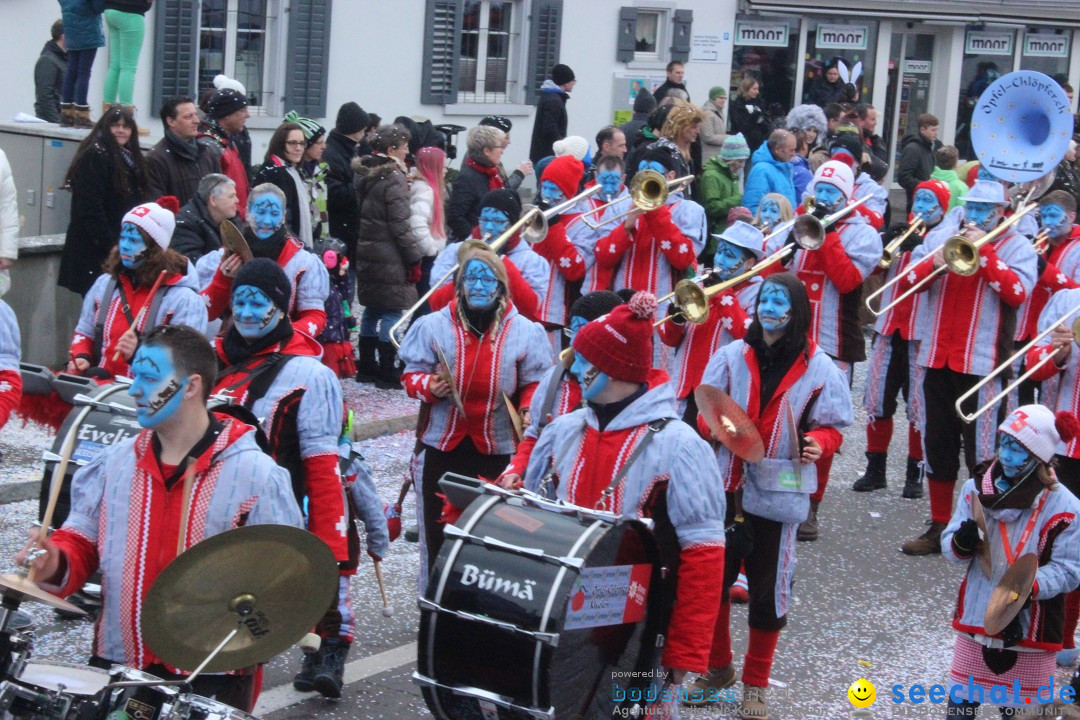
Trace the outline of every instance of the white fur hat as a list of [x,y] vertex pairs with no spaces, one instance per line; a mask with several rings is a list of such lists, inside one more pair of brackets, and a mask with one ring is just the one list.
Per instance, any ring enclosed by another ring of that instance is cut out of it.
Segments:
[[553,143],[553,153],[555,157],[566,155],[571,155],[579,160],[584,160],[589,151],[589,143],[585,138],[578,136],[569,136]]
[[830,184],[839,189],[847,200],[851,200],[854,189],[854,175],[851,167],[842,162],[831,160],[822,164],[815,173],[813,178],[812,187],[820,183]]
[[146,232],[163,251],[169,247],[176,223],[175,214],[171,211],[154,202],[150,202],[136,206],[123,216],[122,223],[132,223]]
[[242,83],[237,80],[228,77],[223,74],[220,74],[214,77],[213,84],[216,89],[232,89],[240,93],[241,95],[246,96],[247,94],[245,87]]
[[761,260],[764,255],[763,242],[764,236],[760,230],[743,221],[736,221],[730,225],[720,234],[715,237],[752,252],[757,260]]

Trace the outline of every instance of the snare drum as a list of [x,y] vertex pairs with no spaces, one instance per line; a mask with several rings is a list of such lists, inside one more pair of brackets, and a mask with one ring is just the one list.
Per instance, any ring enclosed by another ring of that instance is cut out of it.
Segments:
[[0,683],[0,714],[8,713],[13,717],[34,720],[75,720],[84,705],[109,683],[109,674],[102,670],[80,665],[61,663],[28,662],[17,678]]
[[[132,668],[116,665],[109,672],[109,687],[105,687],[94,699],[93,710],[85,710],[79,720],[104,720],[108,718],[122,718],[126,720],[158,720],[165,717],[171,708],[175,705],[179,692],[175,686],[159,685],[163,680],[155,676]],[[112,687],[113,683],[146,682],[155,684],[147,685]]]
[[658,639],[662,622],[661,571],[656,541],[643,523],[584,511],[569,514],[539,507],[522,499],[483,494],[471,503],[455,525],[449,526],[424,597],[419,602],[421,610],[417,673],[413,676],[434,716],[442,720],[523,720],[608,717],[625,703],[615,701],[617,683],[622,688],[648,686],[659,656]]
[[226,704],[197,695],[187,694],[181,694],[177,699],[168,720],[258,720],[255,717]]

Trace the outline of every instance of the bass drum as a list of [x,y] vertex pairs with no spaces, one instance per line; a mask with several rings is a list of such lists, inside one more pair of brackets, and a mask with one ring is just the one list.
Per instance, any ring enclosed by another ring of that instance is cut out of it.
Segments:
[[446,720],[512,720],[608,718],[627,703],[614,700],[621,692],[650,685],[659,659],[658,641],[665,616],[658,548],[650,530],[638,520],[610,520],[589,512],[564,513],[530,504],[522,499],[483,494],[471,503],[455,525],[446,525],[446,536],[421,605],[418,670],[414,676],[434,717]]
[[71,478],[79,468],[89,463],[108,447],[138,434],[142,430],[134,415],[135,402],[127,393],[128,384],[114,382],[103,385],[87,384],[83,394],[97,402],[105,404],[113,403],[130,409],[130,413],[119,410],[112,411],[97,405],[76,405],[68,414],[58,432],[51,448],[45,454],[45,468],[39,498],[39,519],[44,516],[53,471],[60,459],[64,440],[75,425],[76,438],[72,456],[67,468],[52,523],[57,528],[63,524],[70,510],[70,490]]

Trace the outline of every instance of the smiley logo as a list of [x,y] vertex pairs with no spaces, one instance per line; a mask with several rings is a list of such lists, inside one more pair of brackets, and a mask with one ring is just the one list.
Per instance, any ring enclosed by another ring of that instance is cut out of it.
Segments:
[[851,684],[848,690],[848,699],[854,707],[861,709],[867,708],[875,702],[876,698],[876,689],[874,685],[865,679],[861,678]]

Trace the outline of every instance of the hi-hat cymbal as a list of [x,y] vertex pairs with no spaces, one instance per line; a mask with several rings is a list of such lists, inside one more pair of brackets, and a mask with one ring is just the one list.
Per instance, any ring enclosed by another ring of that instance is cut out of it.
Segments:
[[37,584],[30,580],[26,576],[13,574],[1,574],[0,579],[0,595],[16,598],[21,601],[30,601],[39,602],[60,609],[80,615],[87,614],[82,609],[40,588]]
[[222,243],[225,249],[240,256],[243,261],[247,261],[253,259],[253,254],[242,232],[229,220],[223,220],[219,225],[219,233],[221,237]]
[[988,635],[995,635],[1001,632],[1019,613],[1031,592],[1038,568],[1038,559],[1033,553],[1026,553],[1016,559],[993,590],[987,605],[984,621],[984,629]]
[[714,438],[739,458],[749,462],[758,462],[765,456],[764,443],[755,425],[745,412],[728,394],[713,386],[702,384],[695,389],[695,398],[699,412],[705,419]]
[[203,670],[213,674],[263,663],[296,643],[313,627],[330,607],[338,588],[338,566],[328,546],[313,534],[293,527],[276,525],[253,525],[232,530],[208,538],[179,555],[158,576],[146,596],[141,615],[141,629],[147,646],[165,663],[192,672],[231,631],[240,625],[240,631]]

